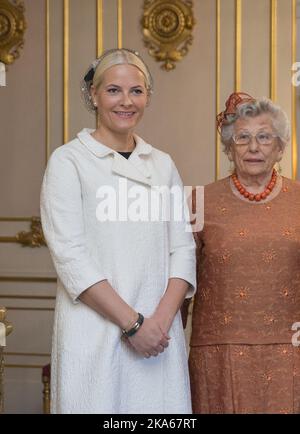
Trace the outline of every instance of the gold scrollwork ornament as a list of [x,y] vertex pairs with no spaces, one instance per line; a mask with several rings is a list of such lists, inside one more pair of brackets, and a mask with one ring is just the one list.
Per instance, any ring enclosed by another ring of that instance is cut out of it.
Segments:
[[31,248],[45,246],[46,244],[42,229],[41,221],[40,217],[32,217],[31,222],[31,227],[29,232],[24,231],[20,232],[16,235],[16,241],[21,244],[25,247],[33,247]]
[[177,62],[181,60],[187,54],[189,46],[192,44],[193,38],[192,31],[196,22],[193,13],[193,2],[190,0],[144,0],[144,13],[142,19],[142,23],[144,39],[145,44],[148,49],[150,55],[160,62],[164,62],[161,67],[166,70],[169,71],[175,68]]
[[26,28],[26,24],[24,14],[24,10],[25,10],[23,1],[19,0],[0,0],[0,62],[1,62],[7,65],[11,64],[19,57],[21,48],[23,48],[24,42],[24,35]]

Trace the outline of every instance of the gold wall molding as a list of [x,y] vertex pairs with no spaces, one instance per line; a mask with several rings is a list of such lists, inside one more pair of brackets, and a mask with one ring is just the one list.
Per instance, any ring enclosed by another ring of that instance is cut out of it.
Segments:
[[23,1],[19,0],[0,0],[0,61],[8,65],[13,63],[20,55],[20,51],[24,45],[24,34],[27,27],[24,14],[25,10]]
[[63,144],[67,143],[69,140],[69,79],[70,57],[70,5],[69,0],[64,0],[64,10],[63,14],[64,28],[64,47],[63,51],[64,55],[63,70],[63,103],[64,107],[63,114],[64,112],[63,129]]
[[97,51],[96,56],[99,57],[102,55],[103,51],[103,0],[97,0]]
[[45,366],[43,365],[32,365],[16,364],[4,364],[4,367],[7,368],[20,368],[37,369],[41,369]]
[[46,130],[45,134],[46,144],[46,165],[48,161],[50,156],[50,97],[50,0],[46,0],[45,28],[46,30],[45,39],[46,61],[46,119]]
[[50,308],[32,307],[24,307],[10,306],[6,306],[6,309],[9,311],[43,311],[53,311],[55,310],[54,308]]
[[270,19],[270,25],[271,29],[270,42],[270,97],[275,102],[277,98],[277,13],[278,7],[277,0],[271,0]]
[[32,357],[49,357],[52,355],[49,353],[31,353],[13,352],[4,352],[4,356],[9,356]]
[[118,0],[118,11],[117,15],[118,29],[118,48],[122,48],[123,46],[123,0]]
[[33,217],[0,217],[0,222],[31,222],[32,218]]
[[17,239],[16,236],[0,236],[0,243],[17,243]]
[[178,61],[182,60],[184,56],[188,53],[189,47],[192,43],[193,39],[192,31],[196,22],[193,13],[193,2],[190,0],[144,0],[144,11],[142,19],[142,24],[144,40],[145,45],[148,49],[149,54],[154,57],[156,61],[163,62],[162,69],[169,71],[174,69]]
[[[96,4],[97,12],[96,10],[97,20],[97,47],[96,56],[97,58],[101,56],[102,55],[104,50],[103,45],[103,34],[104,30],[103,25],[103,11],[104,13],[103,6],[103,0],[97,0],[97,6]],[[100,124],[100,120],[99,117],[96,117],[95,122],[95,127],[98,128]]]
[[[292,84],[292,177],[295,181],[297,179],[298,161],[298,154],[297,131],[297,87]],[[291,25],[292,33],[292,65],[297,61],[297,0],[292,0],[292,27]]]
[[7,294],[0,294],[0,299],[13,299],[36,300],[54,300],[57,298],[54,296],[45,296],[29,295],[25,295],[11,294],[13,295]]
[[57,278],[48,277],[30,276],[0,276],[0,282],[17,282],[46,283],[56,283],[57,279]]
[[[220,97],[221,75],[221,17],[221,0],[216,0],[216,116],[220,111]],[[215,167],[215,180],[217,181],[220,176],[220,162],[221,144],[220,135],[216,132],[216,144]]]
[[235,4],[236,12],[236,33],[235,38],[236,36],[235,58],[235,91],[240,93],[241,89],[241,79],[242,57],[242,0],[236,0],[236,6]]
[[46,246],[46,242],[43,233],[42,228],[41,221],[40,217],[32,217],[30,220],[31,224],[30,227],[30,231],[26,232],[27,231],[21,231],[15,236],[9,237],[11,236],[0,236],[0,243],[18,243],[25,247],[37,247]]

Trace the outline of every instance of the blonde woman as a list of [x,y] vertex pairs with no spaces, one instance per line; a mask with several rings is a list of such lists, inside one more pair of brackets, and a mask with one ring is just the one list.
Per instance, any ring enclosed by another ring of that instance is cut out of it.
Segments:
[[[191,413],[190,392],[184,336],[179,309],[184,298],[193,295],[195,283],[195,248],[191,233],[186,230],[186,221],[156,221],[129,218],[133,210],[130,201],[138,189],[148,194],[153,186],[182,187],[181,179],[171,158],[147,143],[134,132],[148,105],[153,86],[150,72],[138,53],[125,49],[113,49],[105,53],[91,65],[82,83],[82,91],[89,109],[97,114],[100,126],[95,130],[84,129],[69,143],[55,150],[50,159],[44,178],[41,197],[41,210],[43,229],[58,276],[58,286],[53,339],[51,396],[53,413]],[[130,193],[126,198],[125,186]]]

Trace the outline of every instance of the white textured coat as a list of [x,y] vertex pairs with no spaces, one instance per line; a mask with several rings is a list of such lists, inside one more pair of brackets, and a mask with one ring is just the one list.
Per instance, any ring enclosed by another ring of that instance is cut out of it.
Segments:
[[54,151],[50,158],[43,181],[41,196],[41,214],[44,233],[58,276],[58,285],[53,338],[51,384],[52,413],[191,413],[189,378],[187,366],[187,356],[180,312],[176,316],[170,330],[171,341],[168,348],[156,358],[145,359],[130,349],[120,338],[120,329],[78,300],[78,296],[93,284],[106,279],[127,303],[146,317],[153,313],[166,288],[169,278],[176,277],[190,282],[189,296],[193,295],[195,284],[195,248],[192,234],[185,230],[185,222],[106,221],[101,223],[96,216],[96,210],[99,203],[99,188],[108,185],[118,191],[119,179],[128,180],[128,188],[139,185],[149,190],[151,186],[171,185],[182,185],[178,172],[169,155],[154,148],[136,136],[137,145],[129,160],[94,139],[86,128],[79,133],[76,139]]

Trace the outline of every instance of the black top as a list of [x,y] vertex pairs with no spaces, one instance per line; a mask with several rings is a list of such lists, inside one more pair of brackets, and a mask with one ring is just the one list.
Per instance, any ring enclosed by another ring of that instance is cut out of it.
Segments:
[[133,152],[117,152],[125,158],[128,159],[132,153]]

